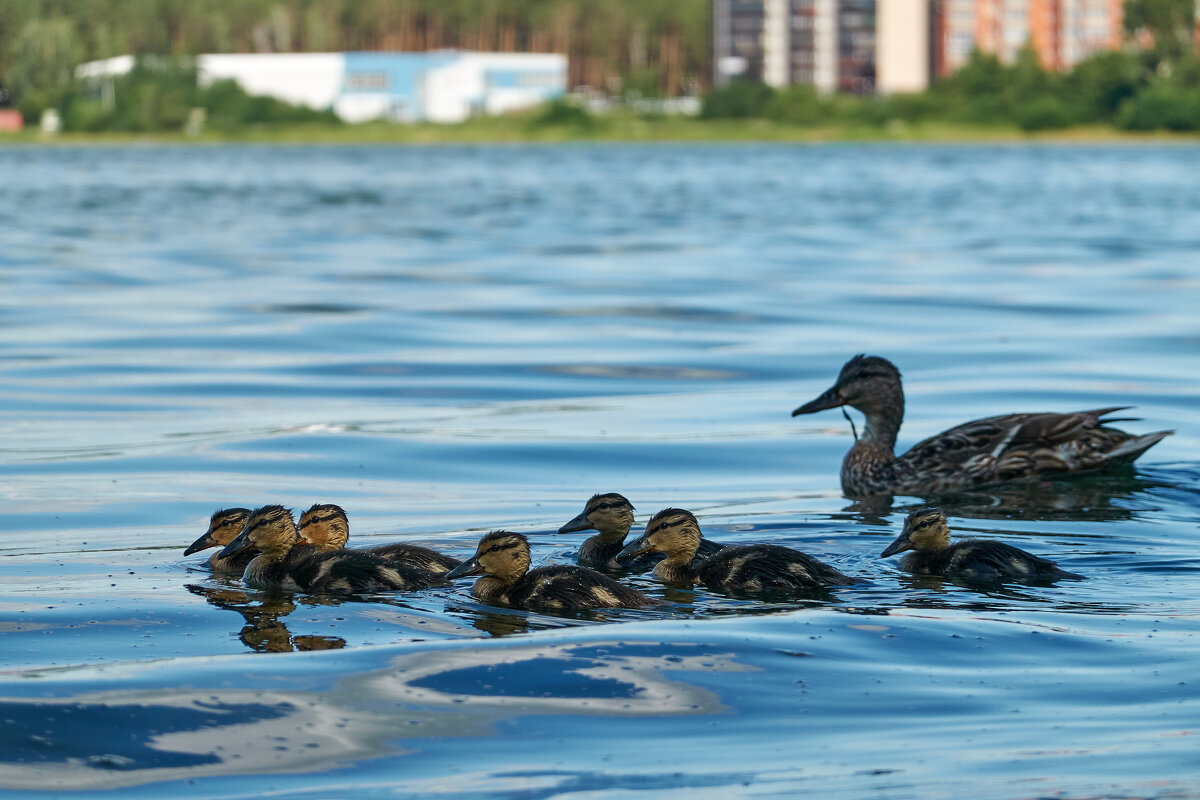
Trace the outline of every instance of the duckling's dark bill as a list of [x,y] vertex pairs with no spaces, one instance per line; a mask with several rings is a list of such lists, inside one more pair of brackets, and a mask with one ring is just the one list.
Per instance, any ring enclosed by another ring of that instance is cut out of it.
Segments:
[[557,532],[561,534],[581,531],[593,528],[593,525],[589,519],[587,509],[560,527]]
[[478,574],[484,571],[484,567],[480,563],[477,558],[473,557],[459,564],[459,565],[443,576],[444,581]]
[[251,546],[251,542],[247,533],[243,531],[232,541],[222,549],[218,555],[218,558],[228,558]]
[[828,409],[845,405],[846,402],[835,389],[831,388],[815,399],[797,408],[792,412],[791,416],[812,413]]
[[652,550],[652,546],[647,542],[645,537],[643,536],[623,548],[615,557],[616,562],[622,562]]
[[190,555],[197,552],[216,546],[219,544],[211,534],[211,531],[208,531],[192,543],[184,552],[184,556]]
[[914,549],[912,543],[908,538],[906,531],[899,536],[881,553],[880,557],[885,558],[905,550]]

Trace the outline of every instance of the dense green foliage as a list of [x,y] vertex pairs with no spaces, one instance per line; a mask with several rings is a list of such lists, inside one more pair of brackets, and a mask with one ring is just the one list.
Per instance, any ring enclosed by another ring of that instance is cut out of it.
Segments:
[[198,109],[202,109],[203,126],[229,134],[248,126],[291,125],[309,123],[336,125],[341,121],[331,112],[292,106],[272,98],[247,95],[234,81],[220,81],[204,87],[198,85],[196,74],[185,59],[141,59],[130,73],[112,80],[75,82],[63,93],[60,101],[63,129],[70,131],[115,131],[141,133],[176,132],[184,129]]
[[55,104],[77,63],[120,55],[188,56],[202,53],[465,49],[469,50],[557,52],[569,55],[569,83],[608,90],[630,87],[643,96],[674,96],[706,83],[710,71],[709,0],[381,0],[0,0],[0,79],[23,109],[36,110]]
[[778,91],[756,82],[733,82],[706,95],[703,115],[708,118],[762,118],[801,126],[874,125],[935,121],[969,125],[1014,125],[1026,131],[1053,130],[1079,125],[1111,124],[1127,130],[1200,131],[1200,60],[1192,50],[1174,56],[1169,69],[1163,69],[1164,60],[1157,52],[1120,51],[1100,53],[1084,61],[1069,73],[1053,73],[1040,67],[1032,51],[1026,49],[1012,65],[1003,64],[993,56],[975,53],[963,68],[925,93],[884,97],[820,96],[809,86],[796,86]]

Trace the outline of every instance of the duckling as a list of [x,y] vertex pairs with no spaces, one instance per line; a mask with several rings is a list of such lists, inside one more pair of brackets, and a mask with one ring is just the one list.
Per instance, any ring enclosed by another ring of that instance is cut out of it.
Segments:
[[[250,510],[245,508],[230,508],[216,511],[212,514],[207,531],[192,543],[184,552],[185,556],[212,547],[228,545],[239,534],[250,515]],[[254,548],[247,548],[233,557],[221,558],[220,553],[212,553],[208,562],[211,569],[215,572],[226,572],[243,573],[247,564],[259,553]]]
[[701,584],[712,590],[744,595],[780,594],[791,595],[806,593],[829,586],[856,583],[854,579],[802,552],[781,546],[764,544],[725,547],[696,566],[692,563],[702,534],[694,515],[683,509],[669,508],[661,511],[649,520],[642,536],[623,549],[616,559],[620,561],[654,549],[667,557],[655,567],[654,574],[665,583],[684,584]]
[[[298,525],[299,534],[303,540],[320,550],[338,550],[345,547],[349,537],[349,526],[347,514],[340,506],[333,504],[315,504],[301,515]],[[364,553],[378,557],[388,562],[416,568],[438,575],[444,575],[462,562],[429,548],[402,543],[394,543],[366,548],[355,548],[353,552]]]
[[424,571],[389,563],[368,554],[351,551],[319,551],[307,544],[302,544],[291,512],[279,505],[268,505],[253,511],[240,534],[221,551],[221,557],[227,558],[252,545],[261,551],[246,567],[243,578],[247,584],[255,588],[310,592],[347,593],[419,589],[441,582],[441,577]]
[[[649,553],[621,564],[615,558],[625,546],[625,540],[634,522],[634,508],[625,497],[617,493],[594,494],[581,513],[558,529],[559,534],[595,529],[599,533],[585,540],[581,546],[578,555],[578,563],[585,565],[642,572],[649,570],[662,558],[660,554]],[[697,559],[706,558],[721,549],[724,545],[702,538],[697,553]]]
[[638,607],[664,604],[607,576],[583,567],[564,565],[545,566],[529,571],[531,560],[529,541],[522,534],[506,531],[493,531],[481,538],[474,556],[449,572],[445,577],[449,579],[482,574],[471,589],[473,595],[484,602],[526,609],[569,611],[599,608]]
[[1062,579],[1084,580],[1084,576],[1061,569],[1053,562],[1002,542],[991,540],[963,540],[952,545],[946,516],[939,508],[915,510],[907,516],[902,533],[881,553],[882,558],[907,550],[915,550],[900,563],[903,569],[918,575],[934,575],[980,581],[995,581],[1008,579],[1030,581],[1050,581]]
[[1172,431],[1133,435],[1105,425],[1128,419],[1101,418],[1129,407],[1115,407],[1068,413],[1025,413],[992,417],[969,422],[923,440],[897,458],[893,451],[905,408],[900,371],[885,358],[859,354],[845,363],[834,385],[817,398],[793,410],[792,416],[848,405],[861,411],[866,417],[866,428],[847,454],[840,469],[843,492],[851,498],[888,493],[925,496],[1025,478],[1110,469],[1129,464]]

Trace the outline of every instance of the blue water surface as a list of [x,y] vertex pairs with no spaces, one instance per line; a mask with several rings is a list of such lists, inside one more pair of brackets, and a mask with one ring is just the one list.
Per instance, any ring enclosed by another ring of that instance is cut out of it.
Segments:
[[[11,797],[548,797],[1125,798],[1200,797],[1200,446],[1200,148],[1189,146],[720,145],[708,146],[252,147],[0,147],[0,786]],[[670,606],[557,616],[484,606],[469,595],[470,581],[422,592],[351,599],[255,592],[183,554],[217,507],[334,502],[348,509],[354,543],[412,540],[464,557],[486,529],[526,532],[538,563],[570,563],[582,537],[555,534],[595,491],[625,493],[643,521],[666,505],[692,509],[713,540],[798,547],[863,580],[822,597],[777,604],[661,587],[650,575],[626,579]],[[1000,537],[1089,578],[1047,586],[978,586],[907,575],[879,556],[919,497],[862,505],[843,498],[837,474],[851,428],[836,411],[791,419],[790,410],[829,387],[845,359],[861,351],[889,357],[903,372],[908,405],[900,448],[972,417],[1134,405],[1127,431],[1176,430],[1125,474],[1017,485],[964,496],[946,507],[956,535]]]

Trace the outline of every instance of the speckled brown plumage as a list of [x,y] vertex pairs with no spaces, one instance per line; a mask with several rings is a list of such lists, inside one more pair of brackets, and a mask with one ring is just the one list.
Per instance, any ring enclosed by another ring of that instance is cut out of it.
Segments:
[[260,508],[251,513],[242,532],[220,554],[227,557],[250,545],[261,551],[246,568],[243,578],[247,584],[256,588],[336,594],[420,589],[440,582],[441,576],[388,563],[371,555],[346,550],[320,551],[300,543],[300,538],[290,511],[276,504]]
[[900,568],[918,575],[933,575],[977,581],[1003,581],[1046,582],[1063,579],[1085,579],[1082,575],[1063,570],[1054,562],[999,541],[968,539],[951,544],[947,518],[940,509],[922,509],[910,513],[906,519],[903,531],[880,555],[886,557],[907,550],[914,551],[902,560]]
[[658,605],[662,603],[605,575],[583,567],[564,565],[550,566],[529,570],[531,559],[528,540],[522,534],[506,531],[494,531],[481,538],[475,555],[445,576],[450,579],[483,574],[472,587],[472,595],[486,603],[529,609],[555,611],[569,611],[599,608],[631,608]]
[[[581,565],[606,569],[640,573],[650,570],[663,558],[661,554],[652,552],[619,563],[615,558],[625,546],[625,541],[634,522],[634,508],[625,497],[617,493],[594,494],[589,500],[582,512],[558,529],[560,534],[592,529],[598,531],[597,535],[588,538],[582,543],[577,558]],[[696,554],[696,560],[702,560],[721,550],[724,545],[702,538]]]
[[[320,550],[338,550],[346,547],[349,537],[349,521],[344,509],[334,504],[315,504],[301,515],[298,525],[299,533],[302,539]],[[405,543],[392,543],[384,545],[362,548],[355,548],[349,552],[364,553],[404,567],[427,571],[437,575],[443,575],[459,565],[460,561],[429,548]]]
[[897,458],[893,452],[905,409],[900,372],[891,362],[876,356],[857,355],[844,365],[834,385],[819,397],[792,411],[793,416],[848,405],[861,411],[866,417],[865,429],[842,461],[841,478],[843,493],[854,498],[880,494],[933,495],[1026,478],[1112,469],[1130,463],[1172,431],[1132,435],[1106,425],[1120,420],[1103,418],[1124,408],[1116,407],[1069,413],[1030,413],[1005,415],[972,421],[925,439]]
[[715,591],[748,596],[786,596],[808,593],[829,586],[852,584],[855,580],[813,557],[794,549],[768,544],[729,546],[694,566],[692,562],[701,534],[697,520],[691,513],[681,509],[667,508],[655,515],[647,524],[645,533],[622,551],[623,558],[651,550],[663,553],[666,557],[653,571],[663,582],[689,585],[699,583]]

